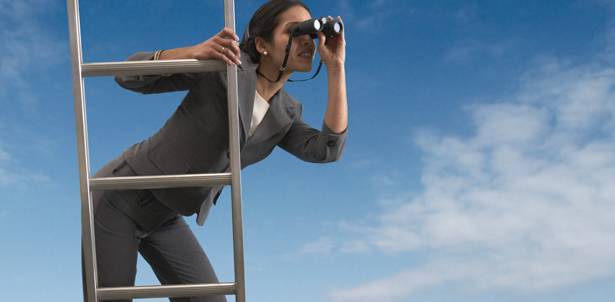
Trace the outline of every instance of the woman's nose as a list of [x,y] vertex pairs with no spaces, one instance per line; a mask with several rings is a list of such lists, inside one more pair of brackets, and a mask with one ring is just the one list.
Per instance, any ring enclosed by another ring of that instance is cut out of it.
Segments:
[[302,35],[300,40],[300,44],[303,46],[307,46],[311,45],[312,42],[313,44],[313,41],[309,35]]
[[312,40],[311,39],[310,35],[306,34],[298,36],[297,35],[294,39],[298,40],[298,42],[299,42],[303,45],[310,42],[308,41]]

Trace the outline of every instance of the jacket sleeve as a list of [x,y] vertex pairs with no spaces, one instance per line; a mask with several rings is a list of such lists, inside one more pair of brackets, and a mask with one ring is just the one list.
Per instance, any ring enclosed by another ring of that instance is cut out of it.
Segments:
[[332,162],[340,159],[344,149],[347,133],[347,129],[340,133],[334,133],[323,121],[322,130],[320,131],[310,126],[303,121],[301,117],[301,106],[299,106],[299,111],[298,116],[294,121],[286,135],[278,144],[282,148],[288,152],[301,159],[308,162],[321,163]]
[[[175,73],[177,74],[153,75],[123,75],[115,77],[115,81],[123,88],[138,92],[145,94],[167,92],[185,90],[189,90],[199,79],[200,73]],[[129,57],[128,61],[152,60],[154,56],[154,52],[137,52]]]

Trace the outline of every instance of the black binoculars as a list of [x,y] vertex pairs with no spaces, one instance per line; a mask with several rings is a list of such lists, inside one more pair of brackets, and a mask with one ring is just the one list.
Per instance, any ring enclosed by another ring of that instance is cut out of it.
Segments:
[[327,38],[335,36],[340,34],[343,30],[342,24],[339,22],[334,20],[328,21],[326,17],[321,17],[308,20],[298,23],[291,28],[290,32],[293,37],[299,36],[307,34],[313,39],[317,39],[317,32],[320,31],[324,33]]

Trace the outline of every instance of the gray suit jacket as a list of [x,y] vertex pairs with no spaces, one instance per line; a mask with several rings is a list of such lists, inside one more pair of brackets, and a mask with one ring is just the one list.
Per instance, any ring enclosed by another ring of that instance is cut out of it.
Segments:
[[[176,110],[159,131],[150,137],[126,149],[121,156],[140,175],[211,173],[227,172],[229,168],[229,133],[226,71],[147,76],[130,76],[116,77],[116,82],[124,88],[145,94],[184,90],[189,91]],[[305,161],[320,163],[335,161],[339,159],[344,148],[347,131],[337,134],[333,132],[323,123],[320,131],[311,127],[301,120],[302,105],[294,99],[282,89],[274,95],[268,111],[252,136],[247,137],[252,115],[256,84],[256,69],[258,65],[252,62],[247,53],[242,52],[242,63],[238,71],[238,82],[240,129],[241,163],[242,168],[262,160],[270,154],[276,145]],[[198,213],[197,224],[202,225],[212,204],[215,203],[222,190],[222,186],[211,187],[164,189],[151,190],[159,201],[168,207],[186,216]],[[128,60],[153,60],[153,52],[140,52],[130,56]]]

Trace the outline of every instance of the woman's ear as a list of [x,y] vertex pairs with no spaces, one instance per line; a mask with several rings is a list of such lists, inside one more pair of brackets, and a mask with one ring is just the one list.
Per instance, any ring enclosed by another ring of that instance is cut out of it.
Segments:
[[266,44],[266,43],[262,37],[257,37],[259,36],[255,37],[255,46],[258,53],[262,55],[263,53],[263,52],[267,51]]

